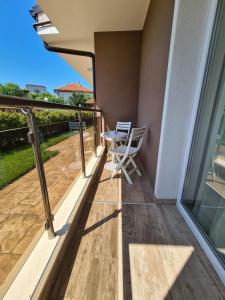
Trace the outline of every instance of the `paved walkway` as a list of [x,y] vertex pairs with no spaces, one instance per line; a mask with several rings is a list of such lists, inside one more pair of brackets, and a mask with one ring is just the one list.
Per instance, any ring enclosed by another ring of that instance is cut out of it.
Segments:
[[[0,286],[3,284],[7,276],[41,227],[44,223],[44,212],[41,195],[40,187],[36,170],[35,168],[23,176],[0,191]],[[58,150],[59,154],[49,160],[44,164],[50,201],[51,209],[54,209],[69,187],[81,172],[81,167],[79,141],[79,135],[77,134],[49,148],[49,150]],[[85,157],[87,161],[92,156],[93,146],[93,129],[91,128],[84,133]]]

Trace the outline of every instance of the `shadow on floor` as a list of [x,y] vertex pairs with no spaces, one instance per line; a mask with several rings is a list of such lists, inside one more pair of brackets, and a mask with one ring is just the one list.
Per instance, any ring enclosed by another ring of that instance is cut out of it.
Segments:
[[122,199],[131,198],[135,203],[131,205],[123,205],[122,210],[122,241],[123,245],[122,249],[123,259],[122,263],[123,267],[123,299],[211,299],[225,299],[225,290],[205,255],[185,223],[174,204],[157,203],[154,199],[150,199],[152,193],[148,193],[149,201],[153,205],[145,205],[135,204],[137,199],[133,190],[138,190],[139,198],[139,202],[146,202],[146,196],[144,188],[147,185],[142,182],[142,192],[136,185],[131,190],[123,179],[122,184]]
[[[107,172],[102,177],[103,164],[99,173],[98,180],[90,194],[82,214],[77,231],[73,237],[56,279],[52,287],[51,293],[47,299],[74,299],[77,295],[74,290],[84,289],[80,292],[79,299],[88,299],[92,300],[103,299],[117,299],[118,287],[118,274],[113,267],[115,262],[118,270],[118,246],[112,244],[117,240],[118,218],[122,218],[122,261],[119,261],[122,265],[123,287],[123,299],[186,299],[225,299],[224,288],[189,230],[173,204],[157,204],[146,176],[140,177],[134,175],[134,185],[130,186],[123,178],[121,188],[122,209],[116,208],[116,204],[111,204],[109,200],[102,204],[95,204],[94,200],[99,183],[104,183],[105,189],[101,187],[100,192],[110,196],[109,190],[115,179],[108,184],[110,177]],[[72,274],[75,264],[78,260],[77,255],[82,239],[89,236],[79,256],[79,270]],[[98,207],[89,225],[86,229],[88,219],[94,204]],[[97,229],[106,227],[113,220],[112,226],[99,232]],[[100,263],[110,265],[103,269],[99,268]],[[106,209],[104,217],[101,211],[105,204]],[[101,257],[102,252],[110,256]],[[106,247],[110,248],[108,252],[103,252]],[[99,288],[103,294],[96,294]],[[111,294],[103,293],[111,289]],[[88,276],[83,276],[85,272],[89,272]],[[111,286],[109,281],[114,281]],[[91,243],[92,238],[95,242]]]

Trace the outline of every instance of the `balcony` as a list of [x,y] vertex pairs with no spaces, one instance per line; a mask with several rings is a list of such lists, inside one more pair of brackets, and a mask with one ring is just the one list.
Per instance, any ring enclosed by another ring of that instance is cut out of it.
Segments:
[[[106,7],[104,2],[69,1],[67,6],[63,1],[39,0],[32,13],[38,23],[34,25],[47,50],[58,53],[94,87],[94,109],[32,101],[20,98],[0,97],[0,107],[10,113],[19,113],[23,124],[22,128],[7,128],[0,131],[1,159],[5,165],[1,166],[0,189],[0,234],[0,276],[1,284],[0,295],[4,300],[25,299],[160,299],[225,299],[225,285],[224,186],[224,163],[220,155],[208,150],[215,146],[216,133],[221,133],[224,139],[224,96],[224,53],[225,3],[221,1],[201,1],[191,0],[187,1],[171,0],[111,1]],[[133,185],[129,184],[120,172],[113,178],[105,165],[112,159],[108,152],[109,144],[101,138],[100,132],[114,129],[117,121],[131,122],[133,127],[146,127],[144,142],[137,158],[143,176],[132,175]],[[4,150],[5,145],[14,147],[15,143],[21,145],[23,151]],[[40,124],[40,115],[47,115],[45,124]],[[217,150],[225,149],[217,143]],[[54,120],[56,113],[61,119]],[[74,124],[75,130],[70,127],[70,123]]]
[[[99,134],[101,126],[99,117],[97,123],[93,118],[85,130],[82,125],[83,119],[79,119],[79,132],[69,132],[65,139],[45,149],[48,151],[58,151],[57,155],[43,163],[43,173],[34,169],[16,179],[1,189],[1,280],[4,299],[13,299],[18,291],[18,286],[24,285],[24,280],[34,272],[34,278],[20,290],[21,300],[32,292],[34,298],[49,299],[157,299],[179,298],[217,299],[224,298],[224,288],[196,241],[179,214],[174,202],[169,203],[155,199],[149,180],[142,166],[143,177],[133,176],[134,184],[130,186],[120,173],[111,179],[111,172],[104,168],[106,161],[112,159],[103,152],[104,146],[99,146],[95,157],[96,138]],[[82,108],[74,108],[59,104],[35,103],[29,100],[1,96],[2,107],[8,107],[10,112],[17,107],[17,111],[31,109],[37,119],[38,109],[78,111],[81,117]],[[36,153],[35,146],[43,147],[35,132],[33,143],[34,156]],[[49,215],[45,205],[49,198],[50,215],[56,215],[49,225]],[[40,177],[46,178],[48,196],[41,194],[45,185]],[[37,165],[44,162],[35,155]],[[39,125],[39,138],[44,130]],[[36,126],[27,128],[31,134]],[[45,223],[47,233],[43,232]],[[40,265],[34,266],[38,260]]]
[[182,219],[176,208],[175,204],[157,203],[153,195],[147,176],[140,177],[136,176],[133,186],[129,185],[125,179],[120,176],[111,180],[111,173],[104,168],[105,158],[98,174],[97,185],[93,186],[85,204],[83,211],[76,229],[69,242],[65,256],[59,264],[54,277],[47,283],[42,298],[47,299],[169,299],[191,299],[195,298],[202,299],[224,298],[224,288],[187,226]]

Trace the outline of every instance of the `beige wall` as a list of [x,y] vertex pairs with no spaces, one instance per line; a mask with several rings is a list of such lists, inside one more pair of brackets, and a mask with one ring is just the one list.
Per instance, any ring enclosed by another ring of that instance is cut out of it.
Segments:
[[126,32],[107,32],[95,33],[96,72],[96,90],[97,106],[104,111],[106,125],[111,129],[115,128],[116,121],[132,121],[132,125],[136,127],[138,105],[139,83],[140,58],[141,42],[141,31],[128,31]]
[[171,33],[173,14],[174,0],[151,0],[148,13],[143,30],[142,41],[141,59],[140,78],[139,96],[138,115],[138,126],[146,125],[148,128],[141,154],[141,157],[152,184],[154,187],[155,181],[158,153],[160,134],[162,116],[164,97],[168,59]]
[[155,181],[158,153],[162,116],[165,88],[169,51],[173,14],[174,0],[151,0],[143,31],[109,32],[95,33],[96,75],[97,99],[97,104],[104,112],[106,124],[110,129],[115,128],[116,121],[132,121],[133,126],[141,126],[146,125],[148,128],[141,154],[141,158],[144,163],[145,168],[153,186]]

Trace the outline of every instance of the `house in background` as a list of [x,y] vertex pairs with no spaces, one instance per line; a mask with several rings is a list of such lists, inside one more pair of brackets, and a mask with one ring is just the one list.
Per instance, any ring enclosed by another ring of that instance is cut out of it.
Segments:
[[27,90],[31,93],[37,93],[35,94],[46,93],[47,91],[47,90],[46,86],[39,85],[27,84],[25,86],[26,90]]
[[54,92],[60,97],[65,98],[63,99],[67,102],[74,92],[75,93],[80,94],[84,94],[87,96],[91,96],[92,98],[93,91],[83,86],[79,83],[71,83],[64,86],[54,89]]

